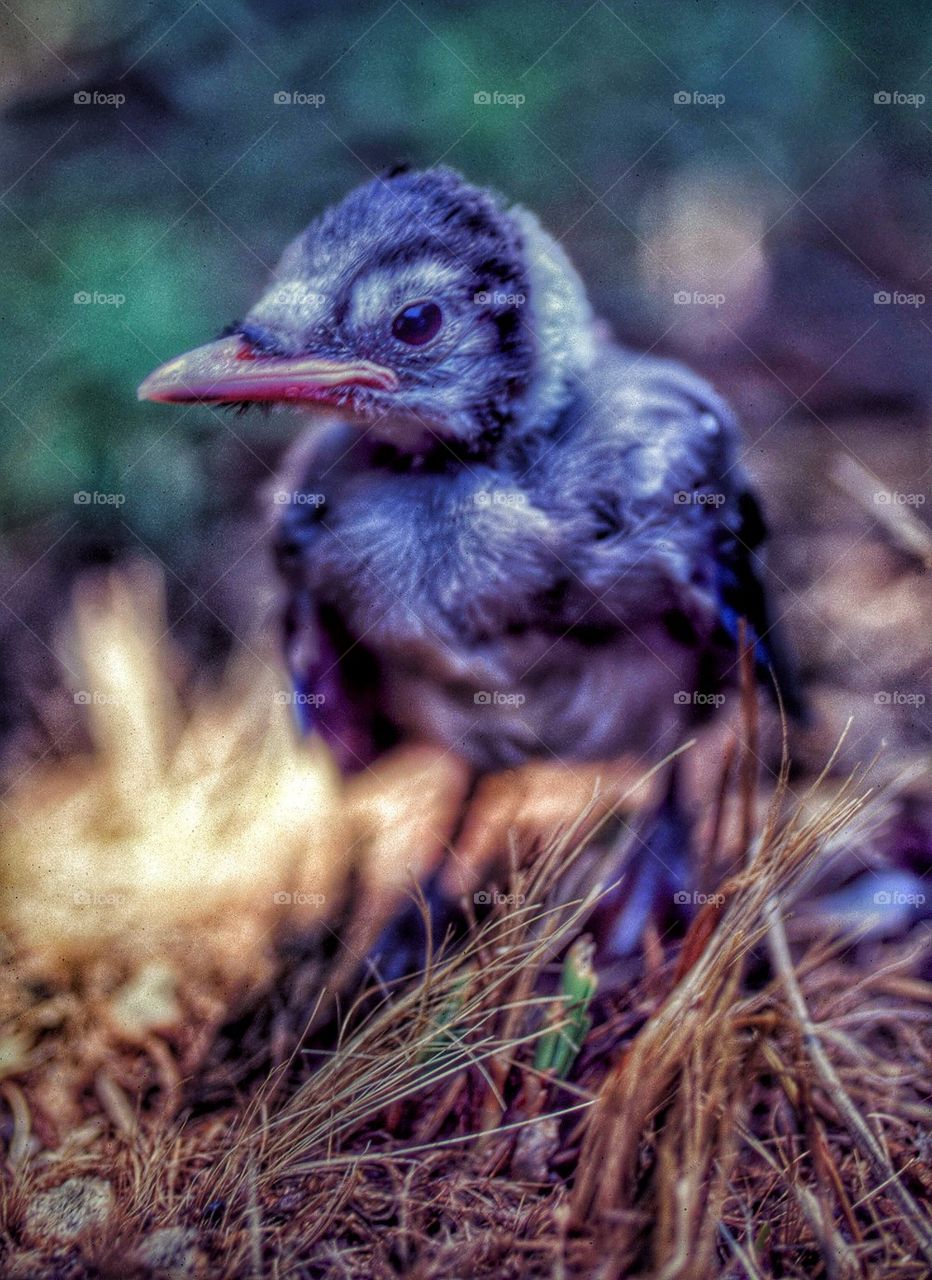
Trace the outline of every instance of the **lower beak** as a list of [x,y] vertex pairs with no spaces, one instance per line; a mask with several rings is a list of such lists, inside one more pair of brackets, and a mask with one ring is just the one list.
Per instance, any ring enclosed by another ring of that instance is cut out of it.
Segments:
[[254,354],[243,338],[234,336],[221,339],[190,351],[160,366],[141,383],[137,392],[140,399],[163,402],[207,401],[219,403],[273,401],[334,400],[336,389],[357,386],[393,391],[399,383],[392,369],[366,361],[339,361],[306,357],[282,357]]

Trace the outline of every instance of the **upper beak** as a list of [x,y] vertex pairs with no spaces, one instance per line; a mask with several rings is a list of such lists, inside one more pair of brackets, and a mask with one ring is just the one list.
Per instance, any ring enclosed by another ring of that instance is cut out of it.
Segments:
[[158,367],[138,386],[139,399],[166,402],[208,401],[212,402],[332,400],[337,387],[363,386],[392,391],[399,383],[392,369],[365,360],[341,361],[308,357],[281,357],[254,354],[243,337],[233,336],[220,339],[179,356]]

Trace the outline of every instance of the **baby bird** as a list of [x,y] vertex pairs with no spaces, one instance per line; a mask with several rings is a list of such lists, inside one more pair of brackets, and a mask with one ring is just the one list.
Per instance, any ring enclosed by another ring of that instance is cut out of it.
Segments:
[[677,363],[633,353],[617,345],[593,316],[582,282],[561,247],[528,210],[504,202],[444,167],[418,172],[398,171],[367,183],[316,219],[285,251],[269,287],[247,315],[218,340],[168,362],[142,382],[139,397],[156,401],[291,405],[309,424],[280,497],[277,562],[287,585],[284,646],[305,728],[325,738],[345,771],[359,770],[400,739],[428,740],[461,755],[479,775],[540,757],[571,761],[605,760],[626,752],[654,761],[670,750],[735,681],[740,619],[744,619],[760,678],[777,684],[790,711],[797,703],[789,672],[776,646],[761,571],[765,524],[737,456],[737,428],[730,409],[707,383]]

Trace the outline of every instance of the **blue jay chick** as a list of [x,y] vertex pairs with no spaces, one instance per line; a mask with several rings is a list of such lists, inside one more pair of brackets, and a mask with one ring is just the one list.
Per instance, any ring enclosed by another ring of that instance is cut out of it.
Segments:
[[461,754],[479,775],[539,757],[592,762],[632,752],[648,760],[667,753],[734,681],[739,620],[745,618],[762,679],[774,675],[790,708],[796,701],[774,642],[759,565],[765,526],[737,457],[734,416],[710,386],[679,364],[629,353],[603,334],[568,256],[528,210],[508,205],[444,167],[374,179],[321,215],[286,249],[268,290],[227,336],[162,365],[140,386],[139,397],[159,401],[289,405],[306,415],[308,430],[295,455],[296,478],[282,511],[276,552],[288,593],[285,623],[287,657],[307,727],[330,743],[344,771],[360,769],[401,738],[427,740]]

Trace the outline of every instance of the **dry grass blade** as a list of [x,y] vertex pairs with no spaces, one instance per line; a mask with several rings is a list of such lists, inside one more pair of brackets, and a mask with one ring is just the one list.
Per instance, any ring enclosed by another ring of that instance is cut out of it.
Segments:
[[932,1269],[932,1222],[903,1183],[884,1148],[848,1095],[836,1071],[824,1050],[817,1030],[812,1021],[794,969],[781,914],[776,902],[771,902],[767,908],[771,952],[786,989],[788,999],[799,1024],[805,1046],[820,1083],[841,1115],[851,1135],[879,1183],[896,1202],[911,1233]]
[[[510,896],[523,905],[490,918],[455,956],[432,958],[418,981],[395,996],[386,996],[357,1029],[346,1032],[337,1051],[327,1057],[287,1101],[269,1115],[262,1106],[262,1093],[235,1129],[227,1153],[211,1176],[211,1196],[237,1197],[243,1177],[242,1150],[257,1151],[257,1180],[261,1189],[298,1175],[388,1157],[390,1149],[341,1154],[355,1133],[392,1108],[450,1084],[465,1071],[475,1072],[492,1094],[496,1093],[488,1067],[501,1057],[510,1062],[524,1045],[532,1046],[548,1027],[544,1014],[554,999],[531,993],[543,968],[578,932],[592,902],[546,903],[568,855],[564,841],[558,841],[535,868],[519,873]],[[407,1155],[443,1146],[440,1139],[393,1153]]]
[[[754,1044],[740,1028],[762,1004],[762,997],[740,995],[740,976],[745,959],[768,931],[767,907],[775,894],[790,898],[828,843],[860,810],[866,797],[854,794],[853,780],[842,787],[832,804],[805,820],[799,814],[781,827],[769,823],[746,869],[720,887],[727,909],[672,991],[652,1015],[605,1080],[589,1120],[587,1136],[581,1152],[573,1203],[578,1219],[609,1221],[634,1205],[642,1145],[653,1121],[686,1087],[696,1091],[695,1074],[703,1045],[717,1046],[707,1056],[697,1103],[705,1110],[735,1108],[736,1097],[726,1089],[721,1063],[730,1054],[739,1072]],[[680,1240],[677,1253],[683,1264],[669,1276],[705,1276],[695,1251],[701,1242]],[[678,1195],[683,1197],[689,1184],[690,1127],[680,1124],[682,1182]],[[729,1134],[721,1132],[706,1153],[707,1164],[715,1160],[726,1168]],[[660,1202],[652,1207],[661,1226],[683,1214],[675,1206]],[[655,1184],[670,1187],[671,1180],[657,1163],[654,1173]],[[706,1257],[709,1246],[702,1242],[699,1254]]]

